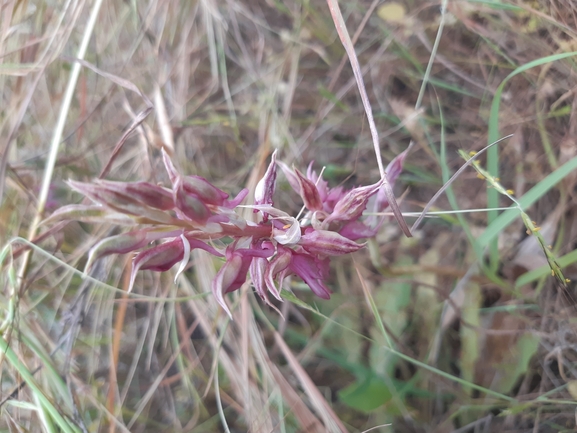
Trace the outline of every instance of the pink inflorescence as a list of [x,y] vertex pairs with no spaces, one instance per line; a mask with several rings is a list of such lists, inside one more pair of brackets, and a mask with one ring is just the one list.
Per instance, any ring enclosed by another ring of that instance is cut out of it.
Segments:
[[[329,273],[329,257],[355,252],[365,245],[355,241],[375,235],[383,221],[382,217],[362,217],[370,197],[375,196],[373,210],[379,212],[389,206],[382,187],[383,179],[372,185],[345,190],[341,187],[333,188],[309,167],[306,175],[276,160],[275,151],[265,174],[256,187],[254,204],[250,208],[261,215],[259,223],[246,220],[235,211],[249,192],[244,188],[234,199],[200,176],[184,176],[178,172],[167,154],[163,152],[164,163],[173,187],[169,189],[146,182],[116,182],[99,180],[92,183],[69,182],[70,186],[94,201],[95,205],[70,205],[59,210],[50,218],[113,222],[125,225],[139,225],[138,229],[104,239],[91,248],[87,265],[87,269],[98,259],[111,254],[121,254],[141,250],[134,257],[130,286],[131,291],[138,270],[165,271],[180,263],[178,274],[183,271],[189,260],[191,251],[197,247],[225,260],[212,283],[212,290],[219,304],[231,316],[223,295],[241,288],[249,274],[256,291],[263,300],[270,304],[268,292],[281,301],[280,291],[284,278],[292,274],[299,276],[317,296],[327,300],[331,293],[325,283]],[[277,167],[280,167],[292,188],[301,196],[306,210],[299,220],[274,206],[273,196],[275,190]],[[393,160],[387,169],[387,180],[392,184],[401,172],[404,153]],[[147,247],[154,240],[155,246]]]

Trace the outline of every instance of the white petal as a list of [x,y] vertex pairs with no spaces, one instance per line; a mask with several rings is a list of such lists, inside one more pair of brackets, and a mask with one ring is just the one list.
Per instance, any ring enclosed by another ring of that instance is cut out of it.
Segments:
[[181,262],[178,270],[175,276],[174,282],[176,283],[177,280],[180,275],[184,270],[189,261],[190,257],[190,251],[191,251],[189,242],[185,236],[181,234],[180,237],[182,241],[183,245],[184,252],[182,261]]
[[279,243],[283,245],[292,244],[296,244],[300,240],[301,236],[301,228],[299,223],[296,219],[291,217],[290,220],[292,225],[285,231],[279,229],[273,228],[273,238]]

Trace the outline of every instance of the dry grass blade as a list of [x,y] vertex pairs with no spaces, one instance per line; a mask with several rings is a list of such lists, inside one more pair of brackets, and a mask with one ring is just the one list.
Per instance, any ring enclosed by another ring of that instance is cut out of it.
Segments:
[[131,124],[123,134],[116,144],[106,164],[99,174],[98,178],[102,179],[107,175],[111,168],[113,163],[121,150],[123,146],[126,141],[130,136],[142,123],[154,108],[150,106],[138,113],[138,114],[133,120]]
[[[321,119],[325,118],[328,113],[335,105],[335,101],[331,101],[323,100],[319,106],[314,120],[304,132],[301,136],[299,140],[300,143],[309,143],[313,134]],[[359,38],[369,19],[372,15],[380,0],[374,0],[363,17],[363,19],[352,38],[352,42],[353,46],[357,43]],[[342,58],[339,64],[335,70],[327,87],[328,91],[333,92],[339,78],[348,58],[346,53]],[[340,100],[342,95],[337,94],[337,100]],[[348,90],[350,86],[346,85],[346,90]]]
[[137,94],[143,99],[147,107],[152,107],[153,105],[149,98],[138,88],[135,84],[128,80],[113,74],[105,71],[86,61],[80,58],[75,58],[67,56],[62,56],[62,59],[73,63],[77,63],[91,70],[95,73],[120,86]]
[[[37,212],[29,230],[29,239],[34,238],[44,210],[49,191],[60,143],[64,128],[67,115],[69,111],[80,71],[80,63],[73,66],[70,76],[56,126],[54,130],[50,147],[50,152],[46,164],[42,186],[39,196]],[[90,39],[102,4],[102,0],[96,0],[92,8],[88,23],[85,30],[81,44],[78,50],[78,58],[83,59],[87,50]]]
[[274,336],[276,344],[280,347],[282,353],[293,371],[296,375],[304,390],[311,400],[311,402],[323,420],[326,430],[332,432],[347,432],[347,430],[333,410],[329,405],[307,373],[300,364],[299,361],[293,354],[281,335],[275,331]]
[[356,53],[345,23],[337,0],[327,0],[332,17],[338,34],[349,58],[363,104],[371,133],[376,159],[381,177],[384,181],[383,187],[395,218],[403,232],[408,237],[412,237],[411,231],[407,225],[395,199],[391,186],[388,182],[384,166],[382,160],[377,129],[374,120],[371,105],[367,94],[361,69]]
[[6,143],[3,149],[1,158],[0,159],[0,204],[3,200],[4,196],[6,173],[6,169],[8,164],[8,159],[13,141],[13,137],[20,126],[22,122],[23,118],[27,111],[37,86],[43,76],[44,71],[37,72],[37,74],[26,95],[20,103],[19,109],[17,110],[17,114],[12,121],[12,124],[6,138]]
[[[134,92],[140,96],[144,101],[147,107],[140,112],[139,112],[132,121],[130,126],[126,130],[116,144],[107,163],[101,171],[98,178],[104,178],[110,170],[111,167],[127,139],[146,118],[154,108],[153,104],[150,100],[138,87],[128,80],[102,70],[90,63],[80,58],[73,58],[66,56],[62,56],[65,60],[79,64],[87,68],[118,85],[124,88]],[[167,142],[167,144],[171,144],[171,142]]]
[[167,112],[166,105],[159,85],[156,85],[154,89],[154,100],[155,104],[156,114],[158,121],[160,132],[163,140],[163,144],[167,147],[168,154],[174,154],[174,136]]

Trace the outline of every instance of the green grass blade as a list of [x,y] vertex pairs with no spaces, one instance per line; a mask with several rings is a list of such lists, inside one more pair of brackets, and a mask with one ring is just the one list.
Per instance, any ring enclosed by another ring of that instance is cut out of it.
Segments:
[[[450,170],[448,166],[446,152],[445,123],[444,116],[440,102],[438,104],[441,126],[441,139],[440,158],[439,162],[441,167],[442,173],[443,184],[447,184],[451,176]],[[478,260],[481,261],[483,256],[482,249],[478,247],[478,245],[473,235],[470,227],[466,219],[461,213],[457,213],[456,216],[459,223],[463,229],[469,241],[473,248]],[[447,186],[445,193],[446,193],[449,203],[454,210],[459,210],[459,208],[456,196],[451,185]]]
[[[515,287],[518,288],[542,278],[551,274],[551,267],[547,264],[528,272],[522,275],[517,279],[515,283]],[[557,262],[561,268],[566,267],[576,262],[577,262],[577,250],[575,250],[557,259]]]
[[[488,128],[488,143],[492,143],[498,139],[500,134],[499,129],[499,110],[503,92],[506,85],[511,78],[528,70],[535,67],[567,58],[577,56],[577,52],[570,52],[557,54],[541,58],[527,63],[517,68],[508,75],[501,83],[497,89],[491,105]],[[489,173],[495,178],[499,178],[499,155],[498,150],[495,146],[487,151],[487,168]],[[494,270],[498,266],[499,258],[498,248],[496,239],[492,238],[492,242],[489,243],[490,268]],[[487,191],[487,206],[490,208],[495,208],[499,206],[499,193],[490,187]],[[497,211],[490,211],[488,214],[488,221],[490,226],[496,221],[499,216]]]
[[[518,200],[520,206],[524,211],[533,204],[564,178],[572,172],[577,169],[577,157],[574,157],[542,180]],[[509,209],[500,214],[485,230],[477,239],[479,246],[483,248],[488,246],[491,242],[496,241],[497,236],[501,232],[519,216],[519,211],[514,204]],[[499,192],[495,191],[496,195]]]
[[74,426],[65,419],[40,388],[36,381],[28,369],[20,360],[15,352],[11,348],[3,336],[0,336],[0,351],[5,355],[7,360],[18,372],[23,380],[34,394],[47,412],[64,433],[78,433],[81,431],[75,426]]

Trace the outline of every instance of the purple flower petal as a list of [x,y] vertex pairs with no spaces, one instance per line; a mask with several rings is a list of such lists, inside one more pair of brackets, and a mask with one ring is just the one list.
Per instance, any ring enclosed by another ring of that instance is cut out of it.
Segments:
[[224,202],[222,206],[228,208],[228,209],[232,209],[238,206],[245,199],[249,192],[248,188],[243,188],[237,195],[234,199]]
[[340,186],[335,188],[331,188],[328,192],[326,198],[322,201],[324,201],[324,205],[323,210],[329,214],[333,212],[336,204],[346,193],[343,187]]
[[[162,272],[169,270],[179,261],[183,262],[179,271],[181,273],[188,260],[190,253],[193,249],[202,249],[218,257],[222,257],[223,255],[204,242],[194,238],[190,234],[186,234],[174,239],[143,251],[137,254],[133,261],[129,291],[131,291],[133,286],[136,275],[139,270],[148,270]],[[162,232],[154,232],[148,235],[149,238],[158,238]],[[165,232],[165,236],[173,233],[171,232]]]
[[199,240],[188,234],[184,234],[185,237],[189,243],[191,250],[194,249],[201,249],[215,256],[219,257],[223,257],[223,255],[214,248],[211,246],[200,240]]
[[229,293],[239,289],[245,282],[247,278],[248,270],[249,272],[250,265],[253,259],[252,257],[244,257],[235,255],[235,257],[241,257],[241,265],[235,278],[229,286],[225,289],[224,293]]
[[[277,275],[288,267],[291,261],[292,257],[292,253],[290,249],[279,246],[277,250],[277,254],[269,263],[266,269],[265,274],[265,282],[268,289],[278,300],[282,300],[280,293],[275,284],[274,280]],[[279,289],[282,284],[282,279],[279,282]]]
[[270,302],[268,298],[266,286],[264,277],[266,268],[268,264],[268,260],[264,258],[256,257],[252,261],[249,270],[250,277],[252,281],[256,291],[263,301],[270,305]]
[[322,281],[328,276],[328,269],[329,263],[328,259],[322,260],[309,255],[294,253],[288,268],[301,278],[311,289],[316,295],[323,299],[329,299],[331,292]]
[[251,248],[246,248],[236,249],[236,242],[226,248],[226,262],[219,271],[212,284],[212,289],[219,303],[227,312],[231,318],[233,318],[224,300],[224,294],[229,293],[238,289],[245,283],[249,269],[254,258],[260,258],[265,259],[273,254],[274,251],[258,246]]
[[340,235],[354,241],[354,240],[370,238],[376,235],[379,227],[372,228],[360,221],[351,221],[343,226],[339,231]]
[[128,292],[132,290],[136,275],[139,270],[149,270],[161,272],[168,270],[178,262],[182,260],[184,255],[184,247],[181,238],[177,238],[175,239],[164,243],[151,248],[140,253],[134,258],[129,287]]
[[175,237],[182,233],[182,229],[169,230],[154,228],[148,228],[129,232],[103,239],[92,247],[89,253],[89,257],[85,269],[85,273],[91,266],[97,259],[113,254],[124,254],[144,247],[153,240]]
[[316,187],[322,200],[324,203],[329,193],[328,182],[324,180],[312,169],[313,163],[312,160],[307,169],[307,177]]
[[224,294],[228,292],[230,287],[237,281],[243,263],[242,256],[233,254],[230,258],[228,258],[215,277],[212,283],[212,291],[217,301],[230,317],[232,320],[232,315],[225,301]]

